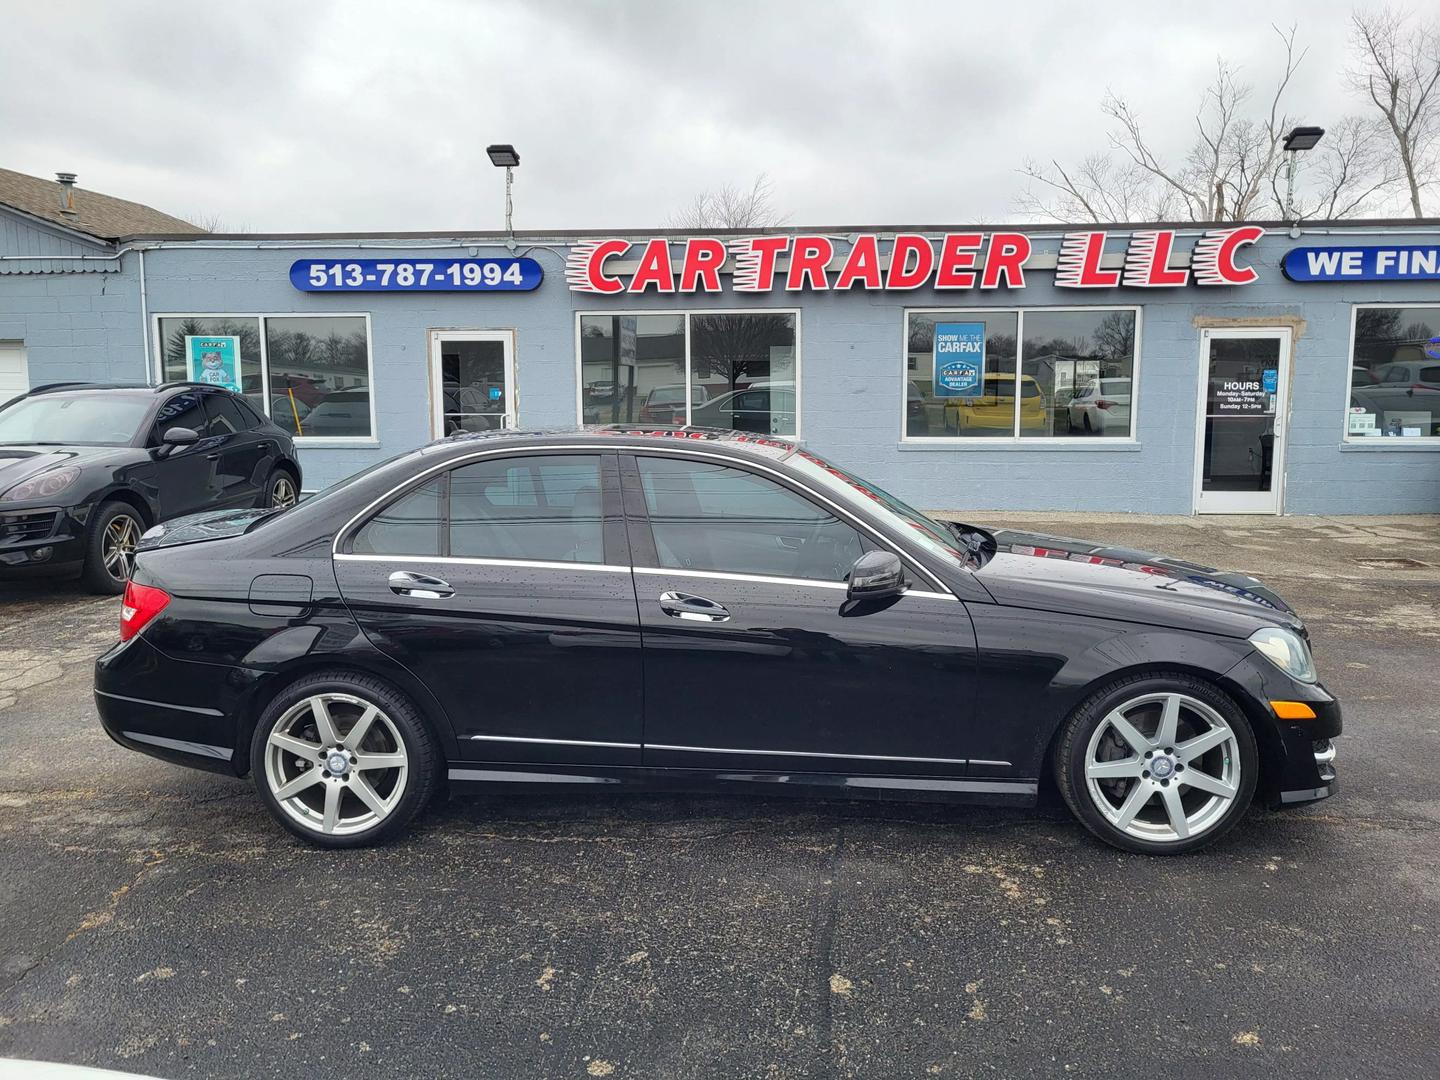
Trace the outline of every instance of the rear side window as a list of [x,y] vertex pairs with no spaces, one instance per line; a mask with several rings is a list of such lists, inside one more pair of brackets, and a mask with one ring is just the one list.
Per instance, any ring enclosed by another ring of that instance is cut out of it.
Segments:
[[491,558],[590,563],[603,563],[603,521],[601,507],[600,460],[598,455],[548,456],[489,459],[454,469],[451,474],[450,511],[450,554],[459,557]]
[[380,511],[365,524],[356,535],[351,546],[353,552],[361,554],[439,556],[443,554],[445,519],[443,497],[445,484],[443,475],[401,497]]
[[827,581],[842,581],[866,547],[857,531],[829,511],[770,479],[727,466],[689,459],[638,457],[637,463],[660,567]]

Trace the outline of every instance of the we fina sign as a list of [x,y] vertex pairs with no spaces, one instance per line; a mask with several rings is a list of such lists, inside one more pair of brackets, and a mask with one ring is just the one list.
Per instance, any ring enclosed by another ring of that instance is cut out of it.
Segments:
[[[918,234],[899,234],[885,241],[877,234],[860,234],[843,252],[825,235],[761,236],[724,241],[715,237],[657,238],[642,242],[610,238],[575,245],[566,260],[566,278],[572,291],[602,294],[721,293],[721,270],[731,260],[731,289],[738,293],[767,293],[773,291],[887,291],[1025,288],[1027,271],[1037,261],[1030,236],[1016,232],[947,233],[937,240]],[[1242,250],[1265,235],[1258,225],[1207,231],[1191,247],[1189,266],[1171,266],[1177,247],[1177,230],[1141,230],[1128,236],[1122,266],[1106,266],[1103,259],[1109,234],[1099,231],[1066,233],[1054,262],[1054,282],[1057,287],[1083,289],[1245,285],[1258,280],[1258,273],[1241,259]],[[638,248],[640,253],[633,267],[616,268]]]

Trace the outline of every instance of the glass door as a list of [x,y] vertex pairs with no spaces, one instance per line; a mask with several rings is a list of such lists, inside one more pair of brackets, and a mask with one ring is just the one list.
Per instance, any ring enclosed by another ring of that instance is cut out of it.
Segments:
[[437,438],[459,433],[492,430],[514,426],[514,343],[513,330],[452,330],[430,332],[430,356],[432,435]]
[[1202,332],[1200,403],[1196,472],[1196,513],[1280,513],[1291,332],[1286,328],[1271,329],[1207,330]]

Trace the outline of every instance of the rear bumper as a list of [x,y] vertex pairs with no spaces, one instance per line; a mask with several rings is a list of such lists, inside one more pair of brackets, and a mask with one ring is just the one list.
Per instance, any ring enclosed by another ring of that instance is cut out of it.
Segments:
[[183,766],[240,776],[249,769],[246,750],[236,745],[240,716],[254,678],[243,669],[173,660],[157,652],[141,635],[110,650],[96,661],[94,697],[103,728],[114,741],[127,748]]

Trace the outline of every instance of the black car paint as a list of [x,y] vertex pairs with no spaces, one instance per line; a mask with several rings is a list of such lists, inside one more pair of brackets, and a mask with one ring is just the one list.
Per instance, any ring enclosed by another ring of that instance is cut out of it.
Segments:
[[[840,789],[868,797],[930,797],[1024,804],[1034,802],[1051,743],[1063,718],[1096,686],[1122,673],[1181,669],[1204,675],[1226,689],[1249,715],[1263,758],[1262,796],[1272,805],[1329,795],[1313,759],[1313,742],[1340,733],[1340,707],[1321,685],[1297,683],[1257,654],[1245,638],[1261,625],[1299,625],[1293,613],[1253,578],[1210,575],[1224,590],[1192,581],[1205,569],[1132,552],[1124,560],[1077,549],[1064,559],[1016,553],[1037,540],[1058,551],[1067,541],[1000,533],[988,562],[943,558],[877,518],[867,523],[873,535],[903,557],[915,594],[847,612],[844,591],[819,589],[796,601],[781,586],[688,576],[683,585],[729,607],[735,617],[723,625],[661,623],[650,594],[674,584],[650,565],[642,503],[619,504],[612,461],[636,453],[712,453],[806,486],[784,462],[750,453],[751,438],[709,436],[703,444],[636,433],[502,434],[454,438],[394,461],[310,503],[276,515],[215,514],[179,523],[145,543],[134,580],[163,587],[174,599],[137,637],[110,650],[96,664],[97,703],[107,731],[123,745],[188,765],[245,775],[250,735],[263,705],[289,681],[322,668],[351,668],[383,675],[416,701],[439,735],[454,781],[667,785],[687,788],[763,784],[782,790]],[[439,610],[389,593],[389,557],[345,557],[345,529],[395,489],[474,454],[578,447],[606,454],[607,571],[406,560],[405,569],[442,574],[465,601]],[[1278,722],[1266,702],[1279,699],[1311,702],[1317,720]],[[476,735],[615,744],[606,746],[493,741]],[[1125,562],[1184,573],[1131,569]]]
[[[235,396],[214,387],[173,383],[155,387],[133,386],[61,385],[31,393],[126,395],[152,402],[130,443],[125,446],[0,444],[0,494],[36,475],[73,464],[82,470],[75,482],[55,497],[0,503],[0,578],[73,572],[85,559],[88,521],[98,506],[108,501],[128,502],[148,525],[185,515],[222,507],[253,506],[265,497],[264,485],[276,467],[292,470],[298,490],[301,474],[291,435],[262,417],[254,417],[255,427],[237,433],[204,436],[189,446],[167,447],[159,439],[187,397]],[[9,529],[8,524],[45,517],[46,528]],[[241,405],[240,416],[250,423],[253,415]],[[30,395],[23,395],[6,403],[7,407]]]

